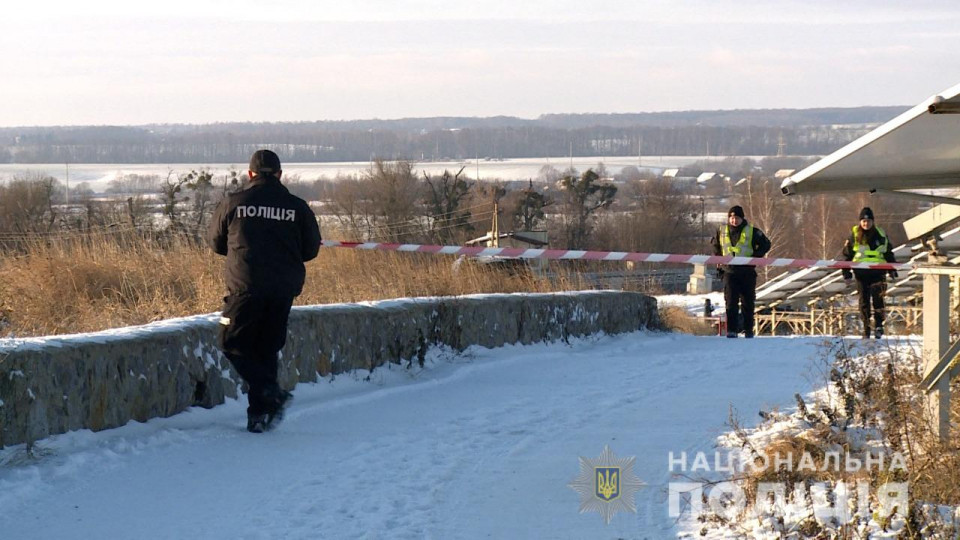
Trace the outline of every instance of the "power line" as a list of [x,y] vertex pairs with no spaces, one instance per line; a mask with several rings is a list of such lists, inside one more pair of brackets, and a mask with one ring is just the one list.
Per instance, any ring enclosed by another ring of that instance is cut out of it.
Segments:
[[440,231],[482,223],[488,221],[487,217],[475,220],[432,229],[419,231],[412,231],[399,233],[392,231],[368,231],[368,233],[375,233],[368,236],[370,240],[381,239],[422,233],[423,234],[432,234]]
[[[465,225],[471,225],[479,223],[487,222],[489,218],[479,218],[460,223],[450,224],[445,226],[423,231],[413,231],[406,233],[393,233],[397,236],[404,234],[410,234],[420,232],[427,234],[435,233],[439,231],[461,227]],[[369,240],[375,240],[390,239],[386,234],[378,234],[373,236],[368,236]]]
[[[384,229],[395,232],[412,231],[417,231],[425,228],[427,224],[420,222],[416,222],[412,223],[408,221],[408,222],[393,226],[386,224],[373,224],[367,223],[366,227],[368,230],[373,228]],[[471,215],[471,219],[476,218],[479,216],[489,216],[493,214],[493,210],[489,210],[491,211],[475,213]],[[452,226],[458,226],[455,222]]]
[[[491,206],[489,202],[476,205],[444,213],[421,216],[415,216],[410,219],[422,219],[441,218],[449,215],[453,215],[475,209]],[[409,225],[409,220],[391,223],[382,225],[388,227]],[[365,215],[364,218],[369,217]]]

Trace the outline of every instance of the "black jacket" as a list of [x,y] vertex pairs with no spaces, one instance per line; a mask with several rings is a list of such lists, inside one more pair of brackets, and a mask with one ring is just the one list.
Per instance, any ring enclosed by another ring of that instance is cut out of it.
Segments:
[[[884,280],[887,273],[896,275],[896,271],[855,269],[852,273],[859,280],[875,281]],[[880,235],[875,226],[865,232],[865,239],[870,250],[876,250],[884,241],[884,237]],[[843,247],[841,260],[848,261],[852,261],[854,257],[856,241],[852,232]],[[896,262],[892,246],[889,242],[889,237],[886,237],[887,248],[884,254],[884,258],[886,262],[892,263]],[[843,279],[850,279],[851,275],[851,269],[842,269]]]
[[232,294],[247,293],[260,296],[293,298],[301,293],[305,276],[304,263],[316,257],[320,248],[321,237],[316,217],[305,201],[293,195],[275,178],[257,176],[249,182],[244,190],[229,196],[220,202],[210,224],[207,240],[216,253],[227,256],[224,272],[227,289]]
[[[762,258],[768,253],[771,247],[771,243],[768,237],[758,228],[754,226],[752,241],[752,248],[753,252],[752,257]],[[722,269],[727,272],[734,273],[756,273],[755,266],[747,265],[723,265]],[[715,235],[711,240],[714,250],[714,255],[723,255],[723,245],[720,237],[727,226],[722,226],[717,231]],[[743,220],[740,226],[735,228],[731,226],[729,235],[731,244],[736,245],[739,241],[742,233],[747,224],[747,220]]]

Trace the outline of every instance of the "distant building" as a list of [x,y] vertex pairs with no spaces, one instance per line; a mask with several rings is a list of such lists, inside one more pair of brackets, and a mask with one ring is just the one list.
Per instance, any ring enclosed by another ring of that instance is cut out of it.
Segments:
[[796,169],[781,169],[775,172],[774,179],[784,179],[788,177],[794,173]]
[[670,168],[672,169],[667,169],[663,171],[662,177],[665,178],[675,178],[678,176],[680,169],[678,168]]
[[[483,245],[487,247],[516,248],[525,249],[538,248],[546,248],[548,244],[548,231],[524,231],[518,232],[514,231],[499,233],[495,239],[492,231],[483,236],[464,242],[468,246]],[[523,259],[535,271],[542,273],[547,269],[547,259]],[[496,256],[483,258],[481,262],[494,262],[512,259],[508,257]]]
[[705,219],[706,223],[711,224],[716,224],[721,225],[726,223],[728,215],[727,212],[705,212]]
[[696,182],[699,184],[705,184],[721,179],[720,175],[714,172],[705,172],[697,177]]
[[470,246],[484,244],[488,247],[532,248],[541,248],[548,245],[547,236],[547,231],[525,231],[519,232],[512,231],[499,233],[496,243],[494,240],[493,232],[489,232],[483,236],[468,241],[464,244]]

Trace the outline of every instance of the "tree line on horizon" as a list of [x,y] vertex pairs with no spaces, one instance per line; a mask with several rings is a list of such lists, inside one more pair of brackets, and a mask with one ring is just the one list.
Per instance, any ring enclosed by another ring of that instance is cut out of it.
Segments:
[[238,123],[195,125],[105,126],[0,128],[0,163],[205,163],[244,162],[255,149],[266,147],[278,151],[286,162],[336,162],[340,161],[506,159],[527,157],[669,155],[744,156],[753,155],[824,155],[865,134],[873,126],[902,112],[903,107],[861,107],[848,109],[789,109],[620,114],[545,115],[533,121],[509,117],[475,118],[437,118],[327,122]]

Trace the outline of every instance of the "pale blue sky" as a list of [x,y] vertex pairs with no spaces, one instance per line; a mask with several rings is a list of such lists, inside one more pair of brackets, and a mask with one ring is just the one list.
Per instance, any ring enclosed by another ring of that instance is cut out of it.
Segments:
[[0,39],[0,68],[7,77],[0,101],[0,125],[140,124],[153,122],[282,121],[452,115],[473,116],[512,115],[531,118],[544,113],[879,105],[911,105],[960,81],[960,4],[944,1],[889,2],[875,1],[734,1],[720,0],[603,2],[474,0],[460,5],[450,1],[281,1],[277,2],[180,0],[143,3],[126,1],[50,2],[23,2],[10,12]]

